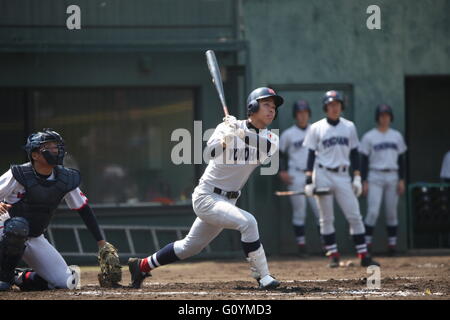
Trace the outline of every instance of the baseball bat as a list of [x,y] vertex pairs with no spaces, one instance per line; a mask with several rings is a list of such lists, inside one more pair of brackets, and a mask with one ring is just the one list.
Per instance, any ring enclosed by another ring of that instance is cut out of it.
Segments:
[[[305,191],[301,190],[303,191],[276,191],[275,194],[277,196],[284,196],[301,195],[305,195]],[[326,195],[330,194],[330,188],[315,188],[313,192],[314,195]]]
[[225,98],[222,80],[219,67],[218,64],[215,54],[213,50],[208,50],[205,55],[206,55],[207,64],[211,75],[212,77],[212,81],[214,85],[219,96],[220,101],[222,105],[225,116],[228,116],[229,114]]

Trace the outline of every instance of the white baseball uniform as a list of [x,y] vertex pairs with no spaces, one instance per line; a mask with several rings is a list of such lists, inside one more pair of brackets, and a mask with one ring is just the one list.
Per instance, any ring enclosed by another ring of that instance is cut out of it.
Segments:
[[[27,264],[31,268],[52,286],[55,288],[66,288],[75,289],[75,276],[69,268],[67,264],[61,255],[48,241],[43,235],[36,237],[29,237],[26,243],[26,247],[22,258]],[[10,169],[0,177],[0,201],[10,204],[13,204],[19,201],[25,193],[25,189],[13,176]],[[88,200],[78,187],[65,195],[64,199],[70,209],[77,210],[87,204]],[[0,217],[0,237],[3,237],[3,224],[10,216],[6,214]],[[46,180],[55,180],[54,173]]]
[[[399,179],[398,168],[398,157],[408,149],[400,132],[391,128],[384,132],[382,132],[375,127],[364,135],[361,141],[360,149],[360,153],[368,157],[369,168],[367,181],[368,181],[367,215],[365,218],[365,224],[370,228],[374,227],[378,218],[382,199],[384,196],[384,206],[386,217],[386,223],[388,227],[395,227],[398,225],[397,212],[397,206],[399,197],[397,193],[397,187]],[[396,236],[390,236],[389,243],[392,247],[396,245]],[[371,235],[366,235],[366,242],[371,243]]]
[[[348,171],[350,160],[349,158],[351,150],[358,147],[359,142],[355,126],[352,122],[341,117],[336,125],[332,125],[325,118],[316,122],[312,125],[305,138],[304,145],[307,149],[314,150],[316,155],[313,174],[313,182],[316,188],[330,188],[331,194],[317,197],[319,209],[321,233],[324,238],[326,248],[330,254],[337,252],[337,246],[334,239],[332,242],[326,239],[335,234],[334,219],[333,196],[335,196],[350,226],[350,234],[355,236],[364,234],[365,230],[363,224],[358,201],[353,191],[350,177]],[[356,248],[359,254],[368,251],[363,239],[363,243],[356,243]]]
[[[305,172],[307,167],[308,149],[303,146],[303,142],[306,135],[310,128],[309,124],[305,129],[300,129],[297,125],[293,125],[282,133],[280,140],[280,151],[284,153],[288,156],[288,173],[292,180],[292,184],[288,185],[288,189],[291,191],[296,191],[303,190],[305,185]],[[292,217],[292,225],[301,227],[305,225],[306,211],[306,199],[308,199],[309,204],[318,222],[319,222],[320,216],[315,197],[306,197],[303,195],[296,195],[294,196],[290,196],[293,212]],[[304,235],[297,234],[297,243],[302,246],[305,242]]]
[[[258,166],[276,152],[278,148],[277,136],[266,129],[259,130],[259,136],[263,137],[272,143],[268,153],[266,148],[261,148],[245,144],[240,138],[235,138],[235,145],[227,146],[221,157],[220,152],[222,151],[221,140],[226,130],[226,123],[220,123],[207,143],[208,150],[217,150],[215,158],[211,159],[192,196],[193,209],[197,217],[188,234],[184,239],[175,242],[173,246],[174,252],[179,259],[185,259],[198,253],[204,248],[224,229],[238,230],[241,234],[241,242],[246,243],[252,243],[259,240],[259,235],[257,221],[251,213],[236,207],[237,198],[231,200],[225,196],[224,192],[237,192],[240,196],[240,190],[244,186],[250,175]],[[250,258],[254,257],[254,262],[250,261],[253,271],[256,271],[255,278],[262,278],[269,274],[266,258],[261,244],[258,250],[253,253],[249,253]],[[248,121],[237,120],[238,127],[249,133]],[[149,261],[152,268],[156,266],[151,262],[157,260],[157,253],[149,257]],[[221,194],[214,193],[215,189],[221,189]],[[258,149],[261,154],[258,156]]]

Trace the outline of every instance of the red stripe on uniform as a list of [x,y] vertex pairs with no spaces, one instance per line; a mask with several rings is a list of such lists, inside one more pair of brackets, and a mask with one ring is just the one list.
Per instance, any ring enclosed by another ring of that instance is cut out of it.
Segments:
[[146,273],[150,272],[151,270],[150,266],[148,262],[148,259],[146,258],[144,259],[142,259],[140,263],[140,271]]
[[76,211],[81,209],[85,207],[87,204],[88,206],[88,200],[87,197],[83,205],[80,207],[76,209],[72,209],[72,210],[76,210]]

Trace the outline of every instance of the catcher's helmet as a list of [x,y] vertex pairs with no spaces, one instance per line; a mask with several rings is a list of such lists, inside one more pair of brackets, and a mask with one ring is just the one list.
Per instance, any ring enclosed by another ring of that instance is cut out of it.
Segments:
[[62,165],[65,154],[64,141],[60,135],[56,132],[49,128],[44,128],[43,130],[32,134],[27,138],[27,142],[24,148],[27,153],[29,159],[32,160],[31,153],[39,149],[41,145],[47,142],[57,142],[58,154],[54,154],[47,150],[40,151],[48,163],[48,164],[53,165]]
[[322,101],[323,107],[323,109],[326,113],[327,107],[326,109],[327,104],[333,101],[337,101],[341,102],[342,110],[344,110],[344,102],[343,95],[339,92],[335,90],[329,90],[331,91],[327,91],[323,97]]
[[297,112],[303,110],[307,110],[309,114],[310,118],[311,116],[311,110],[309,104],[306,100],[298,100],[298,101],[294,103],[293,108],[293,117],[295,118]]
[[284,100],[281,96],[277,95],[275,91],[273,89],[266,87],[261,87],[252,91],[249,95],[247,99],[247,107],[248,115],[249,115],[258,111],[259,107],[259,105],[258,100],[263,99],[269,97],[273,97],[275,102],[276,109],[282,105],[284,101]]
[[375,121],[378,122],[381,113],[387,113],[390,115],[391,121],[392,123],[394,119],[393,114],[392,107],[386,104],[380,104],[376,107],[375,114]]

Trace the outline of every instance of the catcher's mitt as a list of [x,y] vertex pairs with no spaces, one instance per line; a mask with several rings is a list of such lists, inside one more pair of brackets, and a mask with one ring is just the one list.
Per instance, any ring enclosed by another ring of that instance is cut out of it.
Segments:
[[98,257],[98,261],[100,266],[100,272],[98,276],[99,283],[101,287],[116,287],[120,286],[119,283],[122,279],[121,266],[119,259],[118,252],[116,248],[110,243],[106,242],[104,246],[99,249]]

